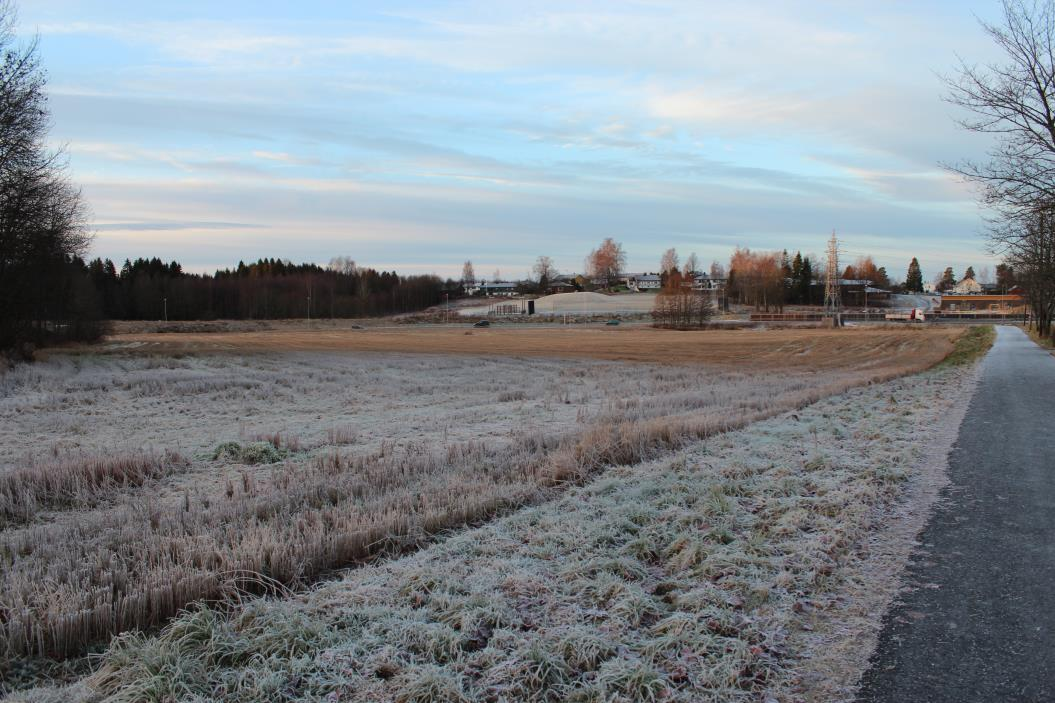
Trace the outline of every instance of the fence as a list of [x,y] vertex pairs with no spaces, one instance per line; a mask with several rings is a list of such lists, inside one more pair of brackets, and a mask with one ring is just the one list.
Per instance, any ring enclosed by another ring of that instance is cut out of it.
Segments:
[[[925,311],[926,321],[943,322],[965,321],[986,322],[1014,322],[1029,323],[1029,314],[1024,312],[1010,313],[988,312],[955,312],[939,311]],[[793,313],[750,313],[750,322],[811,322],[822,321],[826,318],[823,312]],[[840,312],[841,321],[883,322],[887,320],[886,315],[903,311],[890,310],[878,312]]]

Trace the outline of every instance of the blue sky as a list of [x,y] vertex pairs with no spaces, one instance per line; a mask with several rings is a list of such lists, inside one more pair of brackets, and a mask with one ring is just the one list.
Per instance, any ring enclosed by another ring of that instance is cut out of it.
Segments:
[[938,165],[984,154],[988,142],[957,128],[937,74],[953,70],[958,55],[982,62],[994,56],[975,19],[996,17],[996,2],[724,2],[663,0],[528,2],[105,2],[89,0],[21,0],[21,31],[38,35],[49,76],[54,140],[68,149],[71,172],[92,208],[97,234],[92,254],[119,259],[158,255],[204,271],[263,256],[324,263],[340,254],[377,267],[454,276],[468,257],[481,275],[525,276],[536,256],[549,254],[563,271],[579,271],[584,255],[606,235],[623,242],[633,270],[655,269],[665,248],[725,262],[734,246],[820,252],[834,228],[849,257],[869,252],[901,278],[911,256],[919,256],[928,279],[942,267],[993,266],[984,246],[984,222],[970,190]]

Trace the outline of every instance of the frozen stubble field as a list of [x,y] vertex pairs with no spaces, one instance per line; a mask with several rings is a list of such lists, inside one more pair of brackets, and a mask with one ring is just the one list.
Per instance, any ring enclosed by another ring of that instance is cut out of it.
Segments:
[[[451,537],[414,555],[356,569],[307,593],[287,598],[251,600],[223,612],[199,607],[177,618],[156,637],[130,633],[116,640],[95,674],[71,687],[36,689],[12,700],[59,701],[219,700],[237,703],[278,700],[462,702],[485,701],[766,701],[849,700],[912,539],[940,485],[942,464],[974,382],[970,367],[955,367],[854,390],[682,448],[634,466],[618,466],[562,496]],[[906,522],[917,527],[890,531]]]
[[895,342],[870,357],[849,359],[841,366],[826,358],[822,371],[800,362],[785,370],[765,363],[715,364],[633,364],[585,359],[501,358],[486,355],[299,352],[173,356],[61,356],[11,372],[1,380],[0,417],[5,466],[0,477],[0,546],[4,667],[41,654],[67,657],[124,630],[157,626],[194,601],[226,598],[236,593],[307,583],[333,569],[418,547],[438,533],[541,500],[609,465],[631,463],[869,381],[882,380],[927,367],[952,348],[946,335],[927,344]]

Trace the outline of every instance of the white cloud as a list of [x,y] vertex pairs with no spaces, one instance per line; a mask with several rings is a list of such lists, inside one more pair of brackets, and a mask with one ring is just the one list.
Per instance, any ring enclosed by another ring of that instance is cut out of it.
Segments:
[[[383,15],[350,3],[347,17],[312,17],[310,2],[285,18],[220,21],[199,8],[192,20],[157,20],[148,3],[120,13],[126,20],[102,21],[87,3],[62,7],[68,21],[40,23],[53,80],[57,138],[69,143],[73,171],[86,185],[102,222],[266,223],[270,232],[224,230],[224,246],[264,246],[340,253],[342,224],[383,237],[348,240],[386,260],[413,263],[398,247],[442,259],[446,254],[440,240],[421,233],[438,232],[450,246],[481,246],[481,232],[501,238],[491,256],[533,256],[546,246],[576,266],[595,238],[612,231],[648,261],[673,238],[703,252],[734,243],[798,246],[835,226],[892,242],[915,242],[923,231],[941,242],[978,222],[969,192],[935,166],[979,150],[950,120],[932,71],[950,65],[957,47],[978,48],[974,35],[943,33],[965,10],[901,2],[729,3],[666,0],[494,3],[481,1],[427,4]],[[117,45],[125,55],[117,69],[101,71],[88,60]],[[194,246],[208,241],[207,229],[166,234]],[[69,57],[62,61],[63,38],[77,37]],[[143,230],[144,240],[157,245],[159,229]],[[271,228],[291,238],[288,245],[272,238]]]

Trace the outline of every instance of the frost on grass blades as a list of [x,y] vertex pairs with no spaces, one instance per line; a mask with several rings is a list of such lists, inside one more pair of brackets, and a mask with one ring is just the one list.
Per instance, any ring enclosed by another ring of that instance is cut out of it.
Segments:
[[[638,462],[696,439],[741,426],[859,384],[887,379],[930,366],[948,353],[948,338],[898,333],[870,354],[866,349],[841,363],[802,344],[798,354],[818,353],[818,369],[805,362],[781,371],[765,335],[745,339],[737,366],[623,364],[588,360],[506,359],[459,356],[273,353],[248,356],[156,357],[61,357],[11,372],[0,380],[0,435],[5,443],[4,474],[14,486],[31,485],[32,467],[46,460],[66,466],[107,447],[144,447],[160,468],[130,472],[128,479],[72,479],[64,495],[39,498],[0,534],[0,589],[5,595],[0,614],[0,649],[4,666],[30,656],[73,656],[119,632],[160,626],[186,606],[281,584],[302,585],[335,568],[417,548],[438,533],[555,495],[564,485],[583,481],[605,466]],[[628,600],[626,617],[649,619]]]
[[224,613],[198,607],[179,617],[155,637],[129,633],[117,639],[93,676],[73,688],[35,691],[22,700],[59,701],[217,700],[233,703],[287,699],[350,701],[798,701],[801,663],[790,644],[809,629],[813,611],[828,601],[845,608],[842,569],[858,544],[887,520],[925,450],[917,438],[959,400],[963,369],[951,368],[865,388],[706,441],[689,443],[672,455],[631,467],[618,467],[556,500],[512,514],[406,557],[346,572],[343,578],[291,598],[251,600]]

